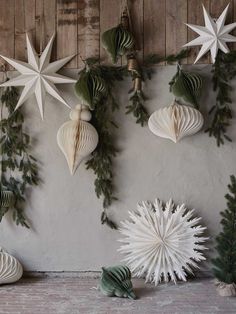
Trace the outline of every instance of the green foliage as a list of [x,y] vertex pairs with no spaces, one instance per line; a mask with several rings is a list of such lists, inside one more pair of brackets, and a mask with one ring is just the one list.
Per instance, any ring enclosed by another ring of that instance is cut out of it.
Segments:
[[209,113],[213,116],[210,127],[205,131],[209,133],[209,136],[214,136],[217,142],[217,146],[224,145],[224,139],[231,141],[231,140],[227,134],[227,129],[230,124],[230,120],[232,119],[232,111],[230,105],[232,103],[230,95],[232,88],[230,82],[236,75],[236,67],[235,69],[236,61],[236,51],[232,51],[226,54],[220,51],[219,51],[217,55],[216,60],[213,66],[213,75],[212,79],[213,85],[213,90],[217,92],[216,104],[212,107]]
[[[18,89],[9,87],[4,90],[1,99],[2,105],[1,114],[3,111],[3,107],[8,113],[7,118],[2,119],[0,123],[1,136],[0,140],[2,161],[1,162],[2,171],[1,178],[1,190],[12,191],[15,198],[14,206],[12,207],[13,211],[13,219],[17,225],[21,225],[29,228],[29,226],[24,215],[25,195],[30,186],[38,185],[39,181],[37,160],[30,154],[31,147],[30,144],[30,137],[23,129],[24,117],[20,109],[14,111],[18,100]],[[0,210],[0,222],[9,208],[2,208]]]
[[110,56],[112,60],[113,63],[117,63],[119,57],[124,55],[127,50],[132,48],[134,45],[134,39],[133,35],[120,24],[116,27],[110,29],[106,31],[102,34],[102,44]]
[[226,194],[225,197],[227,201],[227,209],[221,213],[222,218],[221,223],[223,229],[217,237],[216,240],[217,244],[216,249],[218,253],[218,257],[213,260],[213,264],[214,266],[213,270],[214,274],[219,281],[229,284],[236,283],[236,177],[232,175],[230,178],[231,182],[228,187],[230,193]]
[[183,59],[187,58],[189,54],[189,50],[185,49],[183,50],[182,50],[177,54],[176,55],[172,54],[165,57],[163,57],[157,54],[151,54],[147,56],[144,60],[144,62],[141,68],[142,72],[142,74],[143,80],[146,76],[149,79],[151,79],[152,75],[153,74],[155,70],[151,67],[154,65],[161,64],[159,63],[165,62],[168,64],[178,63],[182,61]]
[[136,119],[136,123],[141,124],[141,126],[143,126],[147,123],[149,116],[149,115],[145,107],[144,108],[144,103],[146,99],[146,98],[142,90],[136,90],[138,91],[134,91],[129,99],[129,103],[126,107],[127,111],[126,110],[126,114],[133,113],[133,114]]
[[202,87],[202,79],[200,75],[182,70],[180,66],[178,66],[177,71],[177,72],[169,84],[170,84],[170,90],[177,98],[181,98],[188,103],[192,104],[196,109],[199,109],[199,106],[198,101],[201,93]]
[[98,198],[103,198],[103,207],[104,209],[101,216],[101,222],[114,229],[117,228],[114,222],[108,218],[106,210],[116,198],[114,197],[113,174],[113,159],[116,155],[118,150],[115,146],[115,142],[113,129],[117,127],[112,118],[112,113],[120,107],[112,93],[113,86],[115,81],[121,81],[126,73],[123,67],[105,66],[99,64],[96,59],[88,59],[86,62],[86,67],[80,73],[80,79],[84,73],[89,71],[91,77],[95,76],[104,81],[105,88],[103,93],[101,93],[99,100],[95,102],[91,99],[94,104],[94,109],[92,113],[92,123],[95,127],[99,135],[99,142],[97,148],[92,154],[90,159],[87,163],[87,169],[92,169],[96,175],[95,184],[95,191]]

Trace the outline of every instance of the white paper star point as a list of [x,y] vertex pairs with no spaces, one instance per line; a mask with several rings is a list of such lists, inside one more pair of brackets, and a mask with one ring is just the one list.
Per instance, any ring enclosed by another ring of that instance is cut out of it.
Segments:
[[195,63],[205,54],[210,50],[212,62],[214,63],[219,49],[225,53],[229,53],[229,49],[226,43],[229,42],[236,42],[236,37],[229,34],[236,26],[236,23],[232,23],[228,25],[225,25],[226,16],[229,8],[229,4],[228,4],[218,19],[214,20],[209,14],[203,4],[203,12],[204,16],[205,26],[194,25],[190,24],[186,24],[189,28],[196,32],[200,36],[195,39],[184,45],[184,47],[195,46],[202,45],[198,55],[194,63]]
[[60,69],[69,61],[76,55],[70,56],[50,63],[52,48],[55,36],[55,34],[52,36],[43,52],[40,57],[36,52],[29,39],[28,35],[26,33],[26,41],[27,49],[28,63],[16,60],[0,55],[4,59],[18,71],[21,73],[18,77],[12,79],[0,85],[1,86],[24,86],[23,90],[16,106],[15,110],[19,108],[32,94],[35,94],[36,99],[42,119],[43,119],[44,115],[44,104],[45,98],[47,93],[65,105],[70,108],[70,107],[61,95],[54,84],[74,83],[77,81],[68,77],[55,73]]

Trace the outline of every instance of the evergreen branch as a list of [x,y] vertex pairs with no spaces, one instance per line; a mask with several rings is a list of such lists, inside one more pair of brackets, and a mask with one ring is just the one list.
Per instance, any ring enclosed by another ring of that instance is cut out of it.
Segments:
[[210,138],[212,136],[216,137],[217,146],[223,145],[225,140],[232,141],[230,137],[227,134],[227,129],[233,116],[230,104],[231,104],[231,96],[230,96],[232,88],[230,82],[236,75],[236,67],[235,69],[236,61],[236,51],[232,51],[227,54],[223,53],[220,50],[217,55],[216,60],[213,66],[213,75],[212,80],[213,86],[213,90],[217,92],[216,103],[208,113],[213,116],[210,127],[205,131],[209,133]]
[[213,266],[213,272],[216,278],[221,282],[229,284],[236,283],[236,177],[232,175],[230,178],[231,182],[228,186],[229,192],[224,196],[227,201],[227,209],[220,213],[222,218],[221,220],[222,230],[219,234],[216,239],[216,249],[219,255],[214,259],[212,260]]
[[145,107],[144,108],[144,103],[146,98],[142,90],[138,90],[133,92],[129,100],[129,104],[126,106],[127,112],[126,110],[126,114],[128,114],[132,112],[134,116],[136,119],[136,123],[140,123],[142,127],[143,125],[147,123],[149,116],[147,111]]
[[93,63],[90,67],[90,71],[95,75],[99,76],[104,80],[106,87],[106,93],[102,94],[92,113],[92,123],[98,132],[99,138],[99,142],[96,150],[92,153],[91,158],[86,162],[87,169],[92,169],[96,176],[94,184],[95,186],[95,192],[98,198],[103,198],[103,211],[101,217],[102,224],[106,224],[113,229],[117,229],[116,224],[107,216],[106,210],[116,198],[114,195],[113,174],[113,160],[116,156],[118,151],[115,145],[115,141],[113,133],[113,129],[118,127],[112,119],[112,114],[115,110],[119,109],[119,105],[112,93],[115,81],[121,81],[127,73],[123,67],[106,66]]
[[[38,166],[37,161],[30,153],[31,148],[29,135],[25,133],[23,129],[24,117],[20,109],[16,111],[14,110],[18,100],[18,90],[14,87],[7,87],[4,91],[1,98],[2,105],[8,110],[8,116],[0,121],[1,139],[0,138],[1,148],[1,155],[2,159],[1,164],[2,169],[1,180],[1,190],[7,190],[13,192],[15,200],[13,211],[13,219],[17,225],[21,225],[25,227],[30,228],[24,215],[25,195],[28,187],[40,184],[39,183]],[[0,208],[0,222],[8,210],[7,209]]]

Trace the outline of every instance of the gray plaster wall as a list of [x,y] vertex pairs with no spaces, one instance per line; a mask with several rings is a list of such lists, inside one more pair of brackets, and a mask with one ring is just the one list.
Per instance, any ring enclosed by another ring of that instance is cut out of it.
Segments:
[[[40,172],[43,184],[29,193],[26,213],[32,225],[30,230],[15,226],[7,214],[0,226],[0,244],[20,259],[27,271],[84,271],[99,270],[101,266],[120,263],[122,256],[117,252],[119,233],[100,224],[101,201],[96,198],[93,185],[94,179],[93,173],[85,169],[84,162],[74,176],[70,175],[66,162],[56,143],[56,134],[59,127],[68,120],[69,110],[48,96],[45,107],[45,121],[41,121],[37,106],[33,98],[24,106],[27,119],[26,123],[28,131],[36,139],[34,153],[41,162],[41,168]],[[234,141],[217,149],[215,141],[202,131],[195,135],[184,139],[176,145],[170,141],[156,137],[146,127],[142,128],[136,124],[132,116],[126,116],[124,107],[127,102],[127,92],[130,87],[130,82],[125,81],[117,85],[116,94],[122,108],[116,115],[116,120],[119,125],[117,132],[117,142],[120,152],[115,161],[114,168],[114,182],[118,199],[109,210],[110,216],[117,222],[128,217],[128,211],[136,208],[136,202],[143,200],[153,200],[157,197],[164,200],[171,198],[177,203],[185,203],[190,208],[196,208],[196,214],[203,217],[203,222],[207,227],[211,239],[208,244],[211,249],[214,245],[213,238],[219,230],[219,211],[225,208],[224,194],[226,193],[229,176],[236,172],[236,127],[234,119],[228,133]],[[168,83],[175,72],[175,66],[157,67],[156,72],[151,81],[146,82],[145,91],[149,98],[146,104],[150,113],[157,109],[170,104],[173,98],[169,91]],[[196,69],[205,76],[205,89],[201,102],[204,113],[214,104],[215,98],[210,85],[210,66],[203,66]],[[73,94],[73,86],[66,85],[59,88],[72,107],[79,102]],[[77,71],[68,71],[64,73],[76,78]],[[203,269],[208,269],[209,263],[202,265]],[[235,101],[236,96],[234,90],[232,96]]]

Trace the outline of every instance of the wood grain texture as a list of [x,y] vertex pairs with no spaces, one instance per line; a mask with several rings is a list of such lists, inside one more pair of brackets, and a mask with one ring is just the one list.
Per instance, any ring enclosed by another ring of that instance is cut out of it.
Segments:
[[[38,53],[45,48],[48,41],[54,32],[57,34],[52,53],[52,60],[74,54],[78,55],[66,66],[70,68],[81,67],[83,63],[79,55],[84,59],[91,57],[98,57],[105,63],[111,64],[108,56],[101,43],[101,36],[104,31],[119,24],[122,11],[126,4],[126,0],[0,0],[0,53],[7,56],[26,61],[26,46],[25,33],[28,33]],[[179,52],[184,44],[197,37],[196,33],[189,29],[184,23],[204,25],[202,2],[213,18],[218,18],[226,6],[230,2],[226,24],[236,21],[236,0],[128,0],[132,24],[132,29],[137,43],[138,57],[140,61],[150,53],[156,53],[162,56]],[[183,63],[192,64],[198,54],[200,47],[192,48],[191,55]],[[198,63],[210,63],[209,53],[200,59]],[[229,44],[229,49],[236,49],[236,44]],[[125,58],[117,64],[126,63]],[[232,32],[236,37],[236,29]],[[14,69],[8,65],[7,69]]]
[[35,0],[15,0],[15,54],[14,58],[24,61],[28,60],[27,59],[26,44],[26,33],[27,33],[32,43],[35,44]]
[[[100,0],[100,38],[104,31],[108,30],[110,28],[117,26],[120,22],[121,13],[122,7],[122,0],[109,0],[109,4],[107,0]],[[108,56],[101,43],[100,48],[100,54],[101,62],[111,64],[110,58]],[[117,63],[120,64],[120,62]]]
[[166,56],[166,0],[158,0],[158,8],[156,5],[156,0],[145,0],[144,4],[144,36],[145,40],[144,45],[144,57],[150,54],[155,53],[161,56]]
[[78,2],[78,55],[79,53],[78,60],[78,68],[84,65],[82,60],[90,57],[94,57],[99,58],[100,51],[100,21],[99,17],[100,9],[100,0],[84,0]]
[[[183,46],[187,41],[187,26],[183,23],[187,23],[187,0],[178,0],[174,1],[170,0],[166,0],[166,35],[167,33],[166,40],[166,55],[178,53],[182,48],[183,50]],[[188,61],[184,59],[182,63],[186,63]]]
[[[202,3],[208,12],[210,11],[210,0],[188,0],[188,23],[191,24],[204,26],[204,21],[203,10]],[[202,46],[198,46],[196,47],[192,47],[191,49],[191,53],[188,58],[188,64],[193,64],[198,54],[201,47]],[[188,28],[188,42],[198,37],[199,35],[195,32]],[[208,54],[204,56],[196,63],[209,63],[209,56]]]
[[[233,4],[234,1],[230,0],[211,0],[210,7],[210,12],[212,17],[214,18],[218,18],[223,11],[230,2],[229,10],[228,8],[228,13],[226,19],[226,24],[232,23],[234,17],[234,13]],[[230,50],[234,48],[236,48],[236,46],[234,47],[235,44],[229,43],[226,45],[228,46]],[[233,35],[233,32],[232,33]]]
[[129,9],[131,21],[130,25],[130,29],[134,35],[135,39],[135,48],[137,51],[137,56],[139,61],[141,62],[143,61],[144,49],[144,4],[145,0],[131,0],[130,3]]
[[226,24],[229,23],[231,23],[233,18],[233,1],[231,0],[210,0],[210,13],[213,18],[218,18],[223,11],[230,2],[230,8],[229,6],[228,14],[226,20]]
[[[14,7],[15,1],[13,0],[0,0],[0,10],[1,14],[0,23],[0,54],[1,54],[8,57],[14,57]],[[12,70],[12,67],[8,65],[5,61],[1,59],[1,63],[5,64],[7,70]]]
[[64,67],[73,68],[77,68],[77,61],[78,55],[77,57],[78,50],[77,39],[78,31],[77,33],[78,2],[77,0],[57,0],[57,42],[56,40],[57,46],[57,58],[62,58],[71,55],[75,54],[76,56]]

